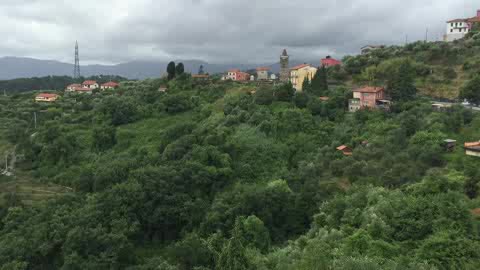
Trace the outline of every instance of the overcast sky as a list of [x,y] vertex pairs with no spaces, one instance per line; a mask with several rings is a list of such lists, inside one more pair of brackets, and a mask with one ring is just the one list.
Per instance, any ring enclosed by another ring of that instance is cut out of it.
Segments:
[[283,48],[287,48],[293,59],[317,59],[328,54],[340,57],[346,54],[356,54],[364,44],[404,44],[407,33],[410,41],[423,39],[428,26],[431,39],[439,39],[446,29],[446,20],[461,17],[472,17],[480,7],[480,1],[476,0],[304,0],[252,0],[236,1],[213,0],[0,0],[0,31],[3,37],[0,43],[0,56],[16,56],[72,62],[75,39],[79,41],[81,63],[117,63],[135,60],[159,60],[196,59],[216,63],[259,63],[276,62]]

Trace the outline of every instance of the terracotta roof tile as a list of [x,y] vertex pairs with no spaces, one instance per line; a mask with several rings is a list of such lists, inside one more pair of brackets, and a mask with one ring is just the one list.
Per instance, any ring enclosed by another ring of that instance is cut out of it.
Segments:
[[88,80],[84,82],[83,81],[83,85],[92,85],[97,84],[97,82],[92,80]]
[[118,83],[114,82],[109,82],[102,84],[102,86],[107,87],[118,87],[119,85]]
[[475,147],[480,146],[480,141],[476,142],[465,142],[464,146],[467,147]]
[[37,95],[37,97],[50,98],[58,97],[58,95],[57,94],[45,93],[41,93]]
[[307,67],[311,67],[311,65],[309,64],[303,64],[295,66],[291,68],[289,69],[291,70],[296,70]]
[[353,92],[370,93],[375,93],[386,90],[382,87],[374,87],[368,86],[366,87],[360,88],[353,90]]

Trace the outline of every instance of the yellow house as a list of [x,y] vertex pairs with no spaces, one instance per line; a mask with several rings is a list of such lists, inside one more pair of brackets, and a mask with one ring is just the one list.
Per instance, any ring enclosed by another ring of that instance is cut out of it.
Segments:
[[309,64],[303,64],[294,67],[290,69],[290,81],[295,89],[298,91],[302,91],[303,82],[307,77],[310,81],[316,73],[318,69],[314,67]]

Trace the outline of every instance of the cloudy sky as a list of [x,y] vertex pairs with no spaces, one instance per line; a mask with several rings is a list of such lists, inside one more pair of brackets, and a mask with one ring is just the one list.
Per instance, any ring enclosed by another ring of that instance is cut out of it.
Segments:
[[4,38],[0,41],[0,56],[16,56],[72,62],[75,39],[79,41],[82,63],[117,63],[135,60],[199,59],[214,63],[256,63],[275,62],[283,48],[287,48],[292,57],[299,59],[316,59],[328,54],[337,56],[358,53],[360,47],[366,44],[404,44],[407,33],[410,41],[423,39],[428,27],[430,39],[439,39],[446,29],[445,21],[452,18],[472,17],[480,7],[478,0],[269,0],[251,0],[237,1],[215,0],[6,0],[0,0],[0,32]]

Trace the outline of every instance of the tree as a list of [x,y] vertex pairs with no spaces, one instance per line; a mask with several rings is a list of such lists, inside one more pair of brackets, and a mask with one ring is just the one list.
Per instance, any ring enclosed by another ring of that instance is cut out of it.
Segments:
[[237,221],[234,230],[233,228],[232,236],[227,242],[224,246],[219,256],[219,258],[216,264],[216,269],[220,270],[244,270],[251,269],[250,264],[246,255],[245,248],[242,243],[241,229],[240,226],[241,226],[240,221]]
[[93,140],[93,149],[99,152],[102,152],[107,150],[114,146],[116,143],[116,128],[111,126],[101,126],[103,127],[98,127],[93,130],[92,138]]
[[204,66],[202,65],[200,65],[199,69],[198,74],[201,75],[205,74],[204,70]]
[[176,76],[180,76],[180,75],[184,74],[184,64],[182,63],[178,63],[175,69],[175,72]]
[[236,225],[236,229],[240,230],[241,237],[242,237],[244,245],[248,247],[256,248],[263,252],[269,251],[270,243],[270,237],[268,229],[264,225],[263,221],[254,215],[253,215],[246,218],[242,217],[237,218]]
[[273,97],[274,94],[273,89],[270,87],[262,87],[256,91],[255,94],[255,102],[260,105],[269,105],[273,102],[274,96]]
[[168,65],[167,68],[168,80],[171,80],[175,78],[176,73],[176,69],[175,62],[171,61]]
[[388,80],[387,85],[387,92],[394,101],[409,101],[414,99],[416,95],[417,90],[414,84],[415,77],[415,71],[410,61],[405,59],[400,65],[397,72]]
[[292,85],[291,82],[288,82],[288,83],[280,85],[281,86],[276,87],[274,91],[276,99],[280,101],[290,102],[292,99],[295,93],[295,90]]
[[309,98],[308,94],[302,91],[303,92],[296,92],[294,98],[295,105],[299,108],[306,108],[308,103],[309,103]]
[[317,71],[313,77],[311,81],[311,85],[310,87],[312,92],[316,95],[323,95],[327,90],[328,92],[327,72],[326,67],[322,65]]
[[302,90],[306,92],[312,91],[311,90],[311,82],[309,78],[307,77],[306,77],[303,82],[302,85]]
[[461,89],[460,96],[461,98],[466,99],[470,102],[474,104],[480,104],[480,75],[477,75],[471,80],[467,82],[465,86]]

